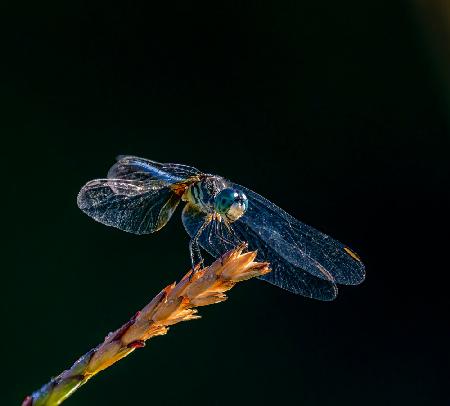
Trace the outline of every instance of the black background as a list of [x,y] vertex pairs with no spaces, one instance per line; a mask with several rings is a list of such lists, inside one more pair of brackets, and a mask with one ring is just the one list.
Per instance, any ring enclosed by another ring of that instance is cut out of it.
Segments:
[[49,2],[17,5],[9,33],[11,56],[3,93],[8,124],[2,141],[5,163],[2,186],[8,205],[2,224],[7,250],[3,264],[4,366],[8,376],[2,404],[19,404],[23,397],[63,370],[126,320],[164,286],[181,277],[189,266],[188,241],[177,212],[171,222],[155,236],[133,236],[94,222],[76,208],[77,191],[88,179],[103,177],[117,154],[133,154],[164,162],[182,162],[231,179],[261,193],[298,218],[350,245],[362,256],[367,268],[367,279],[360,287],[342,288],[336,302],[326,303],[305,299],[254,279],[231,290],[229,302],[201,310],[204,319],[173,327],[167,336],[150,341],[146,347],[93,379],[69,399],[66,405],[199,405],[257,404],[346,405],[442,405],[448,397],[448,228],[444,225],[449,207],[449,118],[443,79],[418,14],[406,1],[339,2],[327,0],[318,2],[170,2],[163,6],[152,3]]

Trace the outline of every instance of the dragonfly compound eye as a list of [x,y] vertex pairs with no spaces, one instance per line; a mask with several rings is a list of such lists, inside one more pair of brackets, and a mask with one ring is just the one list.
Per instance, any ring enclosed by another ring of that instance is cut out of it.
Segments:
[[246,196],[242,191],[236,189],[228,188],[218,193],[215,198],[214,201],[215,210],[220,214],[225,216],[229,221],[234,221],[241,217],[244,214],[248,207],[248,200]]

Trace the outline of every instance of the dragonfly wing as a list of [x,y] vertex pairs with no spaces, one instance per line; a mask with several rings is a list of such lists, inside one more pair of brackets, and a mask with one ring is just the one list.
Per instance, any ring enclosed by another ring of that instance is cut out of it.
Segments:
[[198,176],[203,173],[195,168],[179,164],[173,164],[169,163],[165,164],[160,163],[146,159],[133,156],[120,156],[117,161],[110,169],[107,177],[110,179],[124,179],[144,181],[157,180],[163,181],[169,183],[175,183],[182,182],[190,178]]
[[[365,268],[358,256],[345,245],[311,227],[300,222],[268,200],[254,192],[239,185],[231,186],[241,190],[248,196],[249,206],[245,214],[236,222],[241,230],[242,235],[248,235],[250,248],[253,249],[251,245],[252,238],[257,240],[271,248],[263,259],[272,263],[276,260],[274,256],[282,259],[296,268],[300,268],[319,278],[341,284],[354,285],[361,283],[365,276]],[[272,277],[268,273],[268,278]]]
[[[247,230],[244,223],[235,222],[228,226],[223,222],[213,220],[206,227],[200,236],[199,241],[200,245],[210,254],[214,257],[218,257],[233,248],[241,242],[245,241],[249,244],[249,248],[253,250],[258,250],[257,259],[262,260],[266,258],[271,258],[270,267],[272,271],[260,278],[294,293],[321,300],[333,300],[337,294],[337,288],[334,282],[316,277],[302,269],[290,263],[282,257],[276,254],[272,247],[259,237],[256,233],[251,230]],[[198,230],[207,219],[207,215],[188,204],[183,211],[183,223],[186,230],[191,237],[195,236]]]
[[123,179],[97,179],[89,182],[80,190],[77,200],[78,205],[83,212],[97,221],[106,225],[115,227],[124,231],[137,234],[147,234],[157,231],[165,225],[175,210],[180,200],[180,196],[174,192],[170,184],[159,181],[142,181]]

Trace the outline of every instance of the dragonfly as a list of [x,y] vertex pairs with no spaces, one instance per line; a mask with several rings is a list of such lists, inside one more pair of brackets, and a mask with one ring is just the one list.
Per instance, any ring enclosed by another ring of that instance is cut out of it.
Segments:
[[182,222],[190,238],[189,246],[193,270],[202,260],[202,249],[217,258],[243,242],[247,242],[249,250],[257,250],[257,260],[270,263],[271,272],[259,278],[296,294],[320,300],[333,300],[337,294],[337,285],[357,285],[365,279],[365,268],[359,256],[347,246],[296,219],[267,199],[245,187],[234,183],[220,176],[204,173],[197,169],[186,165],[170,163],[161,163],[133,156],[120,156],[109,170],[106,178],[89,181],[79,192],[77,202],[80,209],[98,222],[135,234],[149,234],[158,231],[169,221],[181,201],[185,204],[182,213]]

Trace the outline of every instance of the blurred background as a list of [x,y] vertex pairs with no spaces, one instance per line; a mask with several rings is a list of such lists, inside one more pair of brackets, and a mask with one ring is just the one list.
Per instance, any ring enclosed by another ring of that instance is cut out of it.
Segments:
[[2,78],[3,112],[1,146],[6,160],[2,187],[6,206],[2,223],[5,251],[2,272],[3,361],[6,372],[2,404],[19,404],[25,396],[61,372],[149,301],[162,287],[181,277],[189,267],[188,239],[177,212],[165,228],[152,236],[134,236],[96,223],[76,208],[76,194],[89,179],[104,176],[117,154],[133,154],[159,161],[183,163],[224,176],[259,192],[296,217],[347,244],[360,254],[367,267],[367,279],[361,286],[342,288],[336,302],[324,303],[296,296],[256,279],[236,287],[226,303],[201,309],[202,320],[173,327],[167,336],[152,339],[146,347],[94,378],[68,400],[66,405],[238,405],[286,403],[304,405],[448,405],[448,249],[450,84],[450,14],[448,1],[321,1],[259,2],[171,2],[163,5],[150,2],[21,2],[9,7],[4,60],[7,70]]

